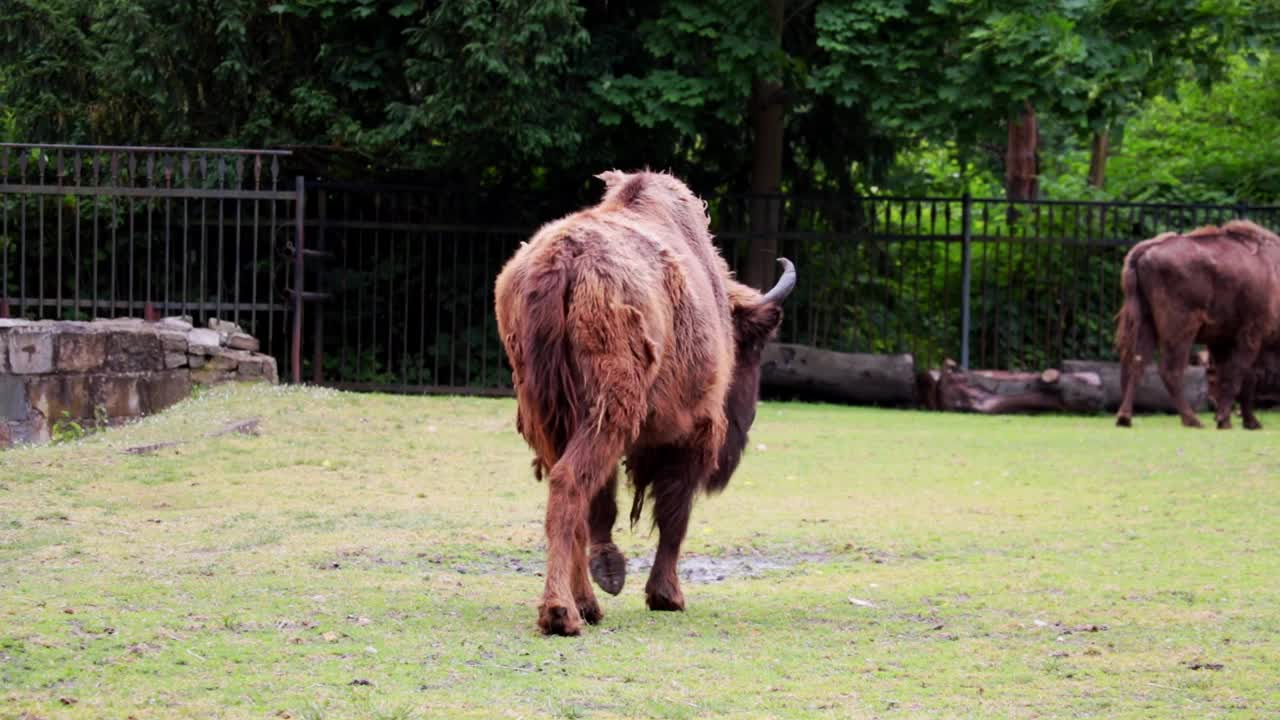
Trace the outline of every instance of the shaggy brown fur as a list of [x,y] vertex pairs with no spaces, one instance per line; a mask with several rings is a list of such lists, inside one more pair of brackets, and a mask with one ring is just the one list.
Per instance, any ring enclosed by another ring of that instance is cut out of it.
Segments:
[[1167,233],[1137,244],[1126,256],[1121,278],[1125,301],[1117,318],[1116,345],[1121,357],[1122,401],[1117,416],[1117,426],[1130,427],[1136,387],[1144,367],[1158,345],[1160,352],[1160,375],[1186,427],[1202,426],[1183,396],[1182,379],[1193,343],[1207,344],[1216,375],[1214,384],[1216,424],[1221,429],[1229,429],[1232,406],[1239,396],[1245,428],[1261,428],[1252,408],[1257,366],[1265,350],[1280,345],[1280,237],[1251,222],[1237,219],[1220,227],[1206,226],[1185,235]]
[[[625,560],[610,538],[616,515],[617,466],[624,456],[636,494],[631,517],[636,520],[648,492],[661,539],[645,593],[650,609],[684,609],[675,567],[695,494],[723,489],[737,464],[756,410],[760,350],[782,320],[781,301],[789,286],[765,296],[732,280],[726,264],[712,245],[704,203],[676,178],[663,173],[601,173],[607,189],[601,203],[543,226],[509,261],[496,279],[495,300],[499,331],[511,364],[518,403],[517,427],[534,452],[535,473],[549,481],[546,521],[548,565],[538,624],[545,633],[577,635],[583,618],[592,624],[603,617],[590,584],[589,573],[608,593],[620,592],[625,576]],[[794,284],[793,271],[783,277]]]

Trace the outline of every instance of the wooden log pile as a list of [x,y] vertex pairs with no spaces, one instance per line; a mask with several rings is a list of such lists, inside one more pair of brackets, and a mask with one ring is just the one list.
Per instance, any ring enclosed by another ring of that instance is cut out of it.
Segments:
[[[1175,412],[1172,400],[1154,364],[1149,364],[1139,382],[1135,396],[1135,412]],[[1063,372],[1096,372],[1102,379],[1105,397],[1104,409],[1109,412],[1117,411],[1121,400],[1119,363],[1076,360],[1066,360],[1063,364]],[[1186,368],[1183,377],[1183,396],[1197,413],[1209,409],[1209,384],[1206,365],[1193,365]]]
[[801,399],[855,404],[902,407],[915,404],[915,368],[913,355],[907,354],[888,355],[834,352],[795,344],[771,343],[764,350],[761,366],[761,385],[772,394]]
[[1046,412],[1098,413],[1102,410],[1105,402],[1103,382],[1096,372],[1076,372],[1066,373],[1051,368],[1040,373],[980,370],[961,371],[953,361],[948,360],[941,369],[924,372],[919,380],[919,402],[922,407],[933,410],[995,414]]
[[[769,396],[831,402],[990,414],[1056,412],[1096,414],[1116,412],[1121,400],[1119,364],[1068,359],[1061,367],[1031,373],[991,370],[962,370],[950,359],[940,368],[917,373],[911,354],[884,355],[834,352],[796,344],[772,343],[765,348],[761,368],[762,389]],[[1155,367],[1149,365],[1140,381],[1134,402],[1137,412],[1174,412],[1173,405]],[[1205,358],[1195,358],[1199,361],[1184,372],[1184,394],[1196,412],[1208,409],[1211,371]],[[1260,401],[1271,401],[1270,384],[1260,383]]]

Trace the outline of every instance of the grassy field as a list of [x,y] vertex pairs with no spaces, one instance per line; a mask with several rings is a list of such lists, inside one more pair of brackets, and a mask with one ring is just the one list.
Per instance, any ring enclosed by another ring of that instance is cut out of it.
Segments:
[[[643,603],[644,572],[633,570],[620,597],[599,594],[607,617],[578,638],[543,638],[533,624],[541,584],[544,487],[533,480],[510,400],[389,397],[258,386],[215,390],[154,418],[70,444],[0,453],[0,717],[17,718],[854,717],[953,717],[1258,718],[1280,716],[1280,415],[1263,415],[1263,433],[1183,430],[1172,417],[1139,417],[1133,431],[1116,430],[1108,417],[994,418],[793,404],[764,404],[743,466],[724,495],[698,501],[686,550],[706,582],[685,583],[688,613],[649,613]],[[621,525],[616,538],[629,557],[645,560],[656,539],[646,523],[634,532]],[[234,420],[261,417],[261,435],[206,435]],[[184,440],[148,456],[126,454],[125,447]]]

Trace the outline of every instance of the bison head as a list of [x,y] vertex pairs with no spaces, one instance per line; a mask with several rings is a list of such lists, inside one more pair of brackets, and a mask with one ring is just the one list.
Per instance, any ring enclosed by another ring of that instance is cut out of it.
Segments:
[[784,272],[773,289],[763,294],[742,284],[730,281],[729,291],[732,307],[735,343],[736,347],[734,371],[725,401],[726,416],[728,423],[725,441],[720,451],[718,469],[708,482],[707,491],[714,492],[723,489],[736,469],[747,442],[747,435],[754,421],[759,394],[761,356],[765,345],[773,336],[782,321],[782,303],[795,287],[796,273],[793,264],[785,258],[778,258]]

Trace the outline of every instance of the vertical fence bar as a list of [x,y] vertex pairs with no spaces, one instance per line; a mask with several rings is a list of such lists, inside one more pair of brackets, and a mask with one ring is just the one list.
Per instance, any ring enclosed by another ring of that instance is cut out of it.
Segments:
[[[27,219],[27,195],[23,194],[20,197],[19,216],[19,242],[17,250],[19,267],[18,272],[19,305],[22,307],[21,314],[26,316],[27,312],[26,259],[28,252]],[[24,185],[26,181],[27,154],[20,151],[18,159],[19,182]]]
[[[93,247],[91,284],[93,297],[92,310],[93,317],[97,317],[99,310],[100,293],[99,264],[99,213],[100,197],[91,195],[93,206]],[[99,184],[98,174],[100,154],[93,152],[90,162],[90,167],[92,176],[91,185],[95,186]]]
[[[135,247],[136,229],[135,218],[136,214],[135,199],[131,194],[128,199],[127,210],[129,216],[127,249],[128,253],[128,266],[127,279],[128,287],[126,316],[132,316],[134,308],[135,294],[135,267],[136,251]],[[121,184],[127,187],[135,186],[134,178],[136,170],[136,153],[128,153],[126,166],[127,170],[127,181]]]
[[[64,255],[63,210],[60,197],[55,199],[54,205],[57,215],[56,231],[57,237],[56,284],[55,288],[56,298],[56,319],[65,319],[63,303],[63,272],[65,260]],[[60,189],[63,185],[65,167],[63,153],[59,150],[56,156],[56,164],[57,184]]]
[[[314,326],[314,337],[312,378],[314,384],[319,385],[324,381],[323,367],[324,355],[324,307],[317,309],[313,322]],[[325,225],[327,216],[327,192],[323,187],[318,189],[317,206],[317,249],[323,252],[328,250]],[[324,287],[317,287],[317,292],[325,292]]]
[[966,190],[962,200],[962,256],[961,303],[961,369],[968,370],[970,357],[970,337],[971,311],[970,302],[971,270],[971,245],[972,241],[971,194]]
[[[42,194],[37,197],[38,206],[37,211],[37,230],[38,234],[37,245],[38,258],[35,270],[37,274],[37,295],[36,310],[39,318],[44,320],[45,302],[47,296],[45,292],[45,196]],[[37,183],[40,187],[45,185],[45,156],[43,150],[38,150],[38,155],[36,163]]]
[[[243,228],[243,210],[244,200],[235,200],[235,247],[233,271],[234,280],[232,322],[238,325],[240,324],[240,310],[243,303],[241,291],[241,278],[244,272],[242,256]],[[241,189],[244,185],[244,156],[237,156],[234,175],[235,189]]]
[[[191,297],[191,266],[190,207],[189,199],[184,196],[182,200],[182,292],[181,314],[186,315],[190,313],[189,304]],[[181,179],[188,189],[191,187],[191,167],[189,155],[184,155],[180,165]]]
[[302,383],[301,351],[303,310],[303,282],[305,235],[305,179],[300,175],[295,178],[295,250],[293,265],[293,322],[291,352],[291,366],[293,382],[298,385]]
[[[0,317],[9,317],[9,267],[10,241],[8,234],[9,215],[7,198],[0,197],[0,238],[3,238],[2,249],[3,256],[0,268]],[[0,148],[0,181],[7,185],[9,179],[9,148]]]
[[[251,264],[250,303],[253,308],[250,317],[254,319],[255,327],[260,317],[258,307],[258,289],[259,251],[260,247],[259,238],[261,207],[261,200],[255,198],[253,202],[253,214],[251,239],[252,245]],[[259,190],[261,186],[261,174],[262,168],[260,155],[255,155],[253,161],[254,189]],[[268,278],[267,292],[266,297],[270,299],[270,278]],[[257,337],[261,331],[256,326],[252,332]]]
[[[208,288],[209,239],[208,234],[208,203],[206,198],[202,196],[200,200],[199,220],[200,224],[200,244],[198,285],[196,301],[202,303],[209,297]],[[207,186],[208,180],[208,169],[207,158],[202,156],[198,162],[200,186]],[[203,320],[197,324],[205,324]],[[206,310],[205,321],[208,314]]]

